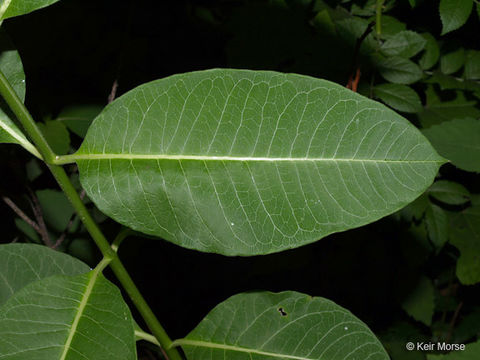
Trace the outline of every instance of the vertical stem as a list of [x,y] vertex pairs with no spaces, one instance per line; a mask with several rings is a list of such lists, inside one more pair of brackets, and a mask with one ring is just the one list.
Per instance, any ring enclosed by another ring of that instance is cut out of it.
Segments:
[[377,38],[379,41],[382,29],[382,25],[381,21],[382,19],[382,15],[383,5],[385,0],[377,0],[376,3],[376,30]]
[[104,256],[113,258],[110,264],[111,268],[152,332],[168,356],[170,360],[180,360],[182,359],[177,349],[171,347],[172,342],[168,335],[159,322],[138,289],[117,255],[111,248],[109,243],[87,210],[65,171],[61,166],[52,164],[56,156],[43,136],[30,114],[5,77],[2,71],[0,71],[0,93],[34,142],[60,186],[70,201],[82,221],[98,247]]

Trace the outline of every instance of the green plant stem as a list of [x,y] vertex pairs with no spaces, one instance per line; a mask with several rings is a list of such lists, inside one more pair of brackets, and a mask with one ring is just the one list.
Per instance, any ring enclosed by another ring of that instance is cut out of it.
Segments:
[[143,318],[147,325],[166,353],[170,360],[182,360],[180,354],[175,348],[171,347],[172,341],[148,305],[120,260],[87,210],[65,171],[62,167],[53,164],[56,155],[52,150],[48,143],[36,125],[32,117],[7,80],[2,71],[0,71],[0,93],[23,126],[37,147],[40,153],[45,160],[51,172],[68,198],[93,239],[105,258],[110,258],[112,259],[109,265]]
[[381,21],[382,19],[382,15],[383,5],[385,0],[377,0],[376,3],[376,31],[377,39],[380,40],[380,37],[382,29],[382,25]]

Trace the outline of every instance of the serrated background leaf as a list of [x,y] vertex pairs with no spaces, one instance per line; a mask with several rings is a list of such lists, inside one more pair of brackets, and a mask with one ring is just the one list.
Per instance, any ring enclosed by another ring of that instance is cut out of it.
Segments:
[[213,309],[187,337],[176,342],[184,349],[188,360],[245,359],[253,360],[260,359],[295,359],[299,360],[320,359],[337,360],[351,358],[378,360],[390,359],[381,344],[367,326],[348,311],[328,300],[289,291],[280,293],[271,293],[265,292],[241,294],[231,297]]
[[188,248],[231,255],[249,255],[275,252],[312,242],[331,233],[366,224],[399,209],[417,197],[429,185],[443,160],[411,124],[384,106],[330,82],[299,75],[236,70],[211,70],[174,76],[138,87],[114,102],[95,120],[77,154],[73,155],[79,166],[82,184],[89,196],[105,214],[136,230],[161,237]]
[[439,7],[440,16],[443,26],[441,35],[445,35],[447,33],[457,29],[464,25],[468,18],[471,12],[473,4],[473,0],[441,0]]
[[68,255],[48,248],[44,246],[31,244],[6,244],[0,246],[0,287],[0,305],[4,303],[8,298],[28,284],[53,275],[78,275],[88,272],[90,269],[86,264]]

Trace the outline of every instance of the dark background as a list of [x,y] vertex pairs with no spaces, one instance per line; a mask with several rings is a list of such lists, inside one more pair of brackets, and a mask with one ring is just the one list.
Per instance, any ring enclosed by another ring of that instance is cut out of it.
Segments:
[[[114,81],[119,82],[117,97],[140,84],[177,73],[219,67],[267,69],[311,75],[346,84],[350,72],[354,43],[343,42],[315,28],[311,23],[313,13],[308,1],[291,1],[288,8],[276,5],[274,1],[159,1],[64,0],[48,8],[6,21],[5,27],[20,52],[27,77],[27,105],[36,119],[54,118],[64,107],[81,104],[106,104]],[[443,269],[456,263],[449,253],[457,251],[449,247],[443,255],[431,258],[396,214],[369,226],[328,237],[314,244],[278,254],[248,258],[232,258],[186,250],[159,239],[129,238],[122,245],[120,255],[138,285],[172,338],[183,337],[218,303],[239,292],[259,289],[276,291],[295,290],[312,295],[326,297],[347,308],[364,321],[377,333],[381,333],[397,320],[412,321],[399,305],[422,272],[437,277]],[[1,191],[12,196],[25,192],[24,162],[30,157],[12,146],[0,145],[0,156],[7,161],[1,163]],[[438,36],[441,26],[436,3],[427,1],[412,13],[407,0],[395,9],[397,19],[407,22],[409,27],[427,30]],[[478,46],[471,33],[479,33],[478,24],[469,24],[445,38],[468,47]],[[4,220],[2,242],[10,242],[17,234],[10,209],[1,204],[0,215]],[[56,187],[53,178],[46,172],[31,185],[38,189]],[[107,221],[103,226],[112,238],[120,227],[112,221]],[[80,144],[81,138],[72,137],[74,148]],[[478,297],[478,292],[471,288],[471,295],[464,298]],[[369,72],[367,63],[364,72]]]

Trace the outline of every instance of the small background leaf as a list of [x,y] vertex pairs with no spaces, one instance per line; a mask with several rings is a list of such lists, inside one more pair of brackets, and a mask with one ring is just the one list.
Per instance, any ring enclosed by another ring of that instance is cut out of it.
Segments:
[[68,153],[70,146],[70,136],[65,125],[63,123],[55,121],[47,121],[44,123],[37,123],[37,125],[42,132],[47,141],[52,149],[56,154],[61,155]]
[[64,231],[68,223],[74,212],[74,210],[68,199],[64,193],[60,191],[48,189],[36,191],[36,194],[42,208],[44,218],[47,224],[57,231],[60,232]]
[[441,0],[439,7],[440,16],[443,26],[441,35],[445,35],[447,33],[457,29],[464,25],[468,18],[471,12],[473,4],[473,0]]
[[399,111],[410,113],[414,113],[418,112],[422,110],[422,105],[420,99],[418,95],[414,90],[409,87],[405,85],[397,84],[382,84],[374,87],[374,91],[375,95],[388,105],[395,109]]
[[449,53],[445,55],[441,56],[440,63],[440,69],[442,73],[447,75],[452,74],[460,70],[465,63],[465,51],[462,47],[457,50]]
[[402,303],[402,308],[411,316],[416,320],[421,322],[428,326],[430,326],[432,322],[432,317],[434,313],[435,304],[434,287],[431,280],[423,275],[419,279],[415,287]]
[[480,205],[475,205],[452,216],[451,222],[450,241],[453,245],[459,249],[461,255],[458,259],[456,272],[459,279],[463,284],[470,285],[480,282]]
[[425,70],[429,69],[434,66],[437,62],[440,56],[440,50],[436,39],[429,33],[424,33],[420,35],[422,35],[426,41],[425,50],[420,59],[419,62],[420,67]]
[[437,200],[447,204],[454,205],[460,205],[465,203],[469,201],[470,195],[469,191],[462,185],[458,183],[453,182],[444,180],[439,180],[434,183],[428,190],[428,194]]
[[430,239],[437,249],[439,249],[445,244],[448,239],[449,221],[446,212],[440,207],[434,204],[430,203],[426,211],[425,221],[428,233]]
[[398,84],[411,84],[421,79],[423,74],[420,68],[416,64],[409,60],[401,57],[390,57],[380,61],[378,63],[380,73],[387,81]]
[[440,154],[451,161],[454,165],[463,170],[475,172],[480,172],[480,121],[475,119],[467,118],[465,119],[459,119],[441,123],[424,130],[423,132]]
[[96,116],[100,113],[104,106],[96,105],[80,105],[78,106],[74,106],[63,109],[55,120],[61,122],[66,125],[68,129],[80,137],[84,138],[91,123]]
[[387,39],[383,44],[380,49],[386,56],[398,56],[406,58],[412,57],[418,53],[423,50],[427,42],[424,37],[417,33],[412,31],[402,31]]

